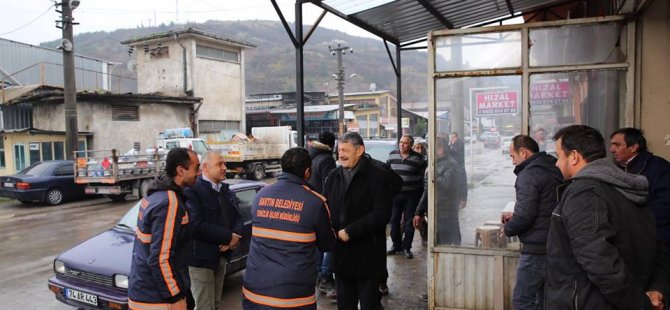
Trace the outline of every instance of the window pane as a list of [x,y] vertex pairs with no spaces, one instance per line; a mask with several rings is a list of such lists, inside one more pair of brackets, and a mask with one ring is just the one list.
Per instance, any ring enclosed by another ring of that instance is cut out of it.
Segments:
[[60,141],[56,141],[58,142],[54,142],[54,159],[59,160],[65,159],[64,158],[64,154],[65,150],[64,149],[64,142]]
[[42,158],[44,161],[53,159],[52,152],[52,143],[50,142],[42,142],[41,144],[41,148]]
[[35,163],[40,161],[40,150],[30,150],[29,152],[30,160],[30,164]]
[[[447,244],[469,246],[474,246],[476,229],[490,220],[499,222],[501,213],[508,202],[515,200],[513,165],[501,146],[501,140],[521,132],[521,76],[496,76],[487,77],[442,79],[436,82],[436,139],[431,145],[436,145],[436,158],[434,167],[437,244]],[[444,144],[448,143],[451,132],[458,132],[464,145],[453,144],[449,155],[454,161],[449,160],[439,152],[440,141]],[[459,210],[459,201],[467,201],[467,207]],[[444,173],[451,169],[454,174]]]
[[521,67],[521,35],[520,31],[511,31],[509,32],[487,33],[446,37],[440,37],[436,39],[436,71],[455,71],[485,69]]
[[257,190],[253,190],[245,190],[237,192],[236,195],[238,200],[240,215],[245,222],[251,220],[251,206]]
[[531,136],[537,140],[541,149],[553,154],[555,152],[552,137],[560,128],[570,125],[577,124],[587,125],[598,129],[605,138],[619,127],[619,112],[625,96],[625,71],[605,70],[607,71],[589,71],[568,73],[534,74],[530,76],[530,122]]
[[625,27],[616,23],[609,23],[605,24],[583,25],[572,25],[553,28],[531,29],[529,33],[530,47],[530,66],[544,66],[567,65],[624,62],[626,57],[625,53],[626,45],[621,43],[619,39],[621,35],[625,35]]

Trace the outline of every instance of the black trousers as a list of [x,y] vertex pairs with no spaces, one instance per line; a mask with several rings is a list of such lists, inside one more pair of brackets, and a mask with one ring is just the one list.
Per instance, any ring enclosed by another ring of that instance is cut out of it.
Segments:
[[360,301],[361,310],[383,310],[383,306],[381,304],[381,294],[379,290],[380,279],[374,280],[350,278],[343,277],[336,273],[337,298],[338,308],[340,310],[357,310],[359,301]]
[[393,202],[392,216],[390,221],[391,225],[391,238],[393,242],[393,248],[396,250],[411,250],[414,233],[413,220],[418,203],[421,197],[421,191],[409,191],[407,192],[402,192],[396,196]]

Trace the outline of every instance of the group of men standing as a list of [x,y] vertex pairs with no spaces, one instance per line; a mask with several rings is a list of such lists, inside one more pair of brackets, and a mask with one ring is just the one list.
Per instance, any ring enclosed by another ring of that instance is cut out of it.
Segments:
[[[509,153],[515,166],[517,202],[513,213],[503,215],[503,234],[520,238],[522,245],[513,302],[515,309],[615,309],[663,309],[670,290],[670,208],[669,203],[670,163],[648,152],[642,132],[632,128],[625,128],[612,133],[610,150],[617,164],[606,158],[605,141],[598,131],[588,126],[576,125],[563,128],[555,134],[557,159],[539,151],[538,143],[526,135],[514,137]],[[332,253],[332,262],[325,265],[334,267],[338,309],[382,309],[379,286],[387,277],[385,228],[391,219],[393,247],[389,253],[401,252],[410,259],[414,225],[426,213],[426,190],[420,196],[426,162],[423,156],[411,150],[412,138],[403,135],[397,151],[391,153],[387,165],[366,155],[364,142],[359,134],[351,132],[342,136],[338,145],[339,167],[314,162],[318,155],[302,148],[290,148],[281,159],[283,172],[276,183],[265,187],[258,193],[252,205],[252,236],[242,292],[244,309],[316,309],[317,250]],[[168,152],[164,176],[151,187],[140,208],[128,291],[130,309],[187,309],[187,297],[192,295],[196,309],[219,309],[228,254],[240,244],[242,223],[235,196],[224,182],[226,169],[222,156],[215,152],[207,152],[202,159],[202,176],[197,153],[178,147]],[[441,203],[437,212],[437,242],[443,244],[460,244],[458,210],[462,200],[459,163],[452,157],[447,139],[435,139],[435,177]],[[392,179],[393,171],[402,177],[401,188]],[[404,237],[400,232],[401,217]]]
[[503,234],[509,236],[518,236],[522,244],[513,299],[514,309],[665,309],[665,299],[670,293],[670,258],[668,254],[670,238],[670,163],[648,152],[645,138],[639,129],[625,128],[612,132],[610,149],[615,161],[608,159],[604,139],[596,129],[581,124],[561,128],[554,136],[557,159],[541,151],[537,142],[528,136],[519,135],[513,138],[510,153],[517,176],[515,186],[517,199],[513,213],[502,214]]

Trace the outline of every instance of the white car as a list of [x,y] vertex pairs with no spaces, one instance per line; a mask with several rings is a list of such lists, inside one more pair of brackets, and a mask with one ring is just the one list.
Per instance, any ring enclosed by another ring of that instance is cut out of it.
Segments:
[[505,154],[509,154],[509,150],[512,143],[512,137],[506,137],[502,139],[501,143],[502,153]]

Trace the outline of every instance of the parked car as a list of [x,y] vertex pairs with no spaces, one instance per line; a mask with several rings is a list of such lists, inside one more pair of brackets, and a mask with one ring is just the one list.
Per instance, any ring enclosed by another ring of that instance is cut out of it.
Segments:
[[509,154],[511,143],[512,145],[512,137],[506,137],[502,139],[501,145],[502,153],[505,154]]
[[[64,252],[55,258],[53,265],[55,275],[48,280],[48,287],[54,293],[57,300],[80,309],[128,309],[127,291],[138,212],[141,203],[141,199],[128,211],[114,227],[83,242]],[[265,184],[260,182],[244,182],[230,185],[238,200],[241,214],[244,221],[244,227],[240,244],[233,252],[225,273],[230,274],[245,268],[251,237],[251,204],[257,193]]]
[[395,140],[365,140],[364,143],[366,151],[371,157],[380,161],[385,162],[387,161],[390,152],[397,149],[396,142]]
[[16,199],[22,202],[42,202],[51,205],[59,205],[65,201],[85,196],[83,185],[74,184],[74,178],[73,161],[69,160],[53,160],[35,163],[13,175],[0,177],[0,197],[6,197]]
[[485,148],[500,148],[501,145],[500,136],[498,132],[485,132],[479,136],[479,140],[483,142]]

